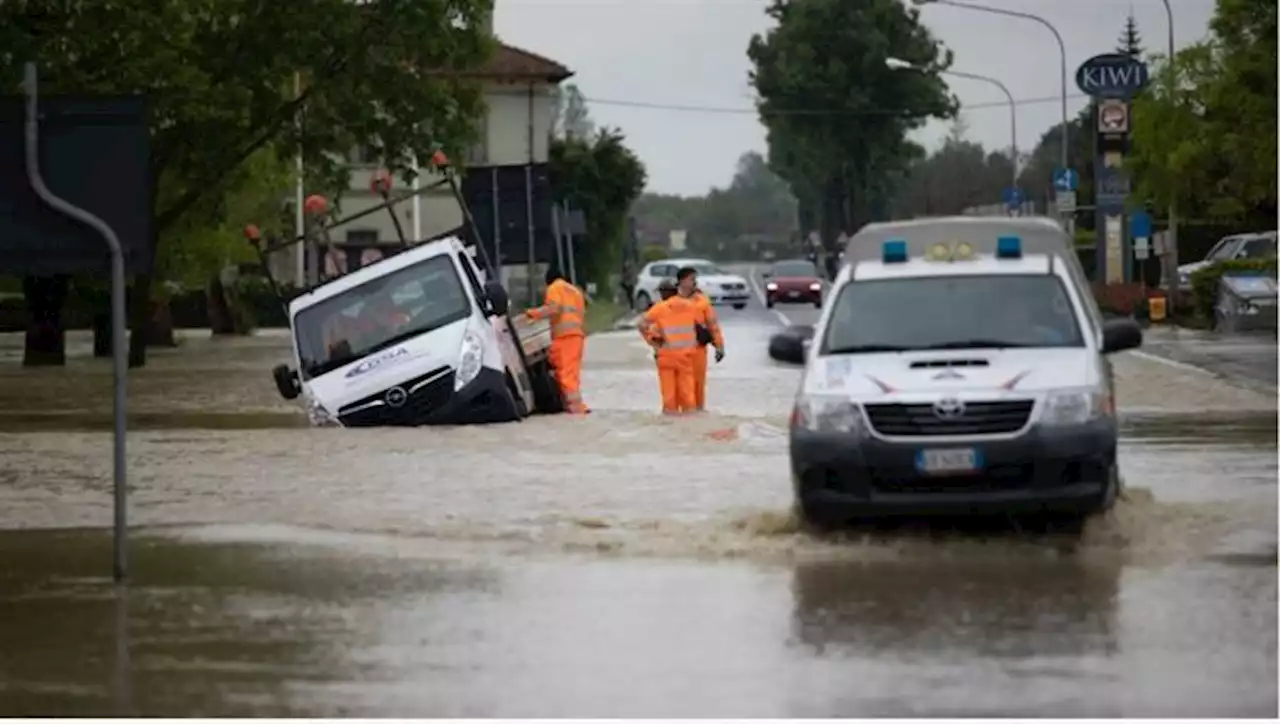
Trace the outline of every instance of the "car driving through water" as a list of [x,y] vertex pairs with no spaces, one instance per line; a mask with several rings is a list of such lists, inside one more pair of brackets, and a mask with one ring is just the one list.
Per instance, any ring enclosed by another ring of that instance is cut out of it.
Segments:
[[825,526],[864,516],[972,513],[1056,513],[1076,521],[1112,505],[1120,489],[1112,376],[1107,354],[1140,345],[1141,331],[1132,320],[1103,320],[1066,233],[1048,219],[952,218],[870,225],[854,236],[810,345],[790,428],[790,456],[797,507],[807,521]]

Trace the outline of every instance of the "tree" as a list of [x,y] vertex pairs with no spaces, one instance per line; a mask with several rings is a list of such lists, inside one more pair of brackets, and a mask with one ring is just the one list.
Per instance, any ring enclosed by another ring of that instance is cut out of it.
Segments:
[[[1038,208],[1045,209],[1055,196],[1052,180],[1053,170],[1061,165],[1061,147],[1064,131],[1061,124],[1056,124],[1043,133],[1020,171],[1018,186],[1026,191],[1027,200],[1034,202]],[[1069,166],[1078,172],[1077,204],[1082,206],[1092,204],[1093,194],[1093,182],[1094,112],[1091,105],[1086,105],[1067,125],[1065,132],[1068,140]],[[1083,214],[1078,219],[1080,228],[1092,229],[1094,222],[1092,214]]]
[[[1013,171],[1012,162],[1008,154],[997,152],[988,153],[981,145],[963,139],[963,125],[957,125],[944,143],[937,151],[910,164],[893,200],[893,215],[903,218],[958,214],[968,207],[1000,202],[1003,190],[1009,186]],[[957,183],[957,179],[964,179],[963,183]]]
[[[310,170],[345,188],[345,154],[359,144],[372,144],[391,170],[412,175],[412,158],[426,158],[438,147],[456,155],[473,141],[482,101],[478,85],[467,77],[493,50],[485,27],[493,5],[487,0],[364,0],[298,0],[288,3],[246,3],[234,0],[103,0],[87,3],[43,3],[38,13],[27,3],[0,3],[0,78],[16,83],[23,61],[37,60],[47,93],[144,93],[152,108],[152,174],[155,215],[153,243],[162,259],[167,245],[180,244],[184,231],[216,222],[206,214],[234,182],[237,169],[264,148],[287,156],[300,149]],[[152,275],[142,273],[134,281],[130,362],[136,365],[145,361],[142,331],[150,311]],[[296,71],[302,82],[296,97],[292,82]]]
[[1274,218],[1276,211],[1276,99],[1277,7],[1271,0],[1219,0],[1211,24],[1211,35],[1205,41],[1179,51],[1171,61],[1163,58],[1156,82],[1134,102],[1133,123],[1134,152],[1131,160],[1140,198],[1164,209],[1175,200],[1182,211],[1231,220],[1260,217]]
[[[873,216],[889,195],[888,180],[901,173],[919,149],[906,141],[906,134],[929,118],[954,116],[956,104],[939,72],[949,66],[951,57],[919,21],[919,11],[897,0],[774,0],[766,12],[778,24],[766,33],[752,37],[747,53],[754,67],[749,77],[759,96],[758,108],[768,132],[770,166],[790,183],[804,219],[819,221],[824,243],[830,248],[840,230],[851,231]],[[913,70],[894,70],[885,63],[892,56],[915,66]]]
[[574,137],[553,140],[550,150],[549,175],[558,202],[566,202],[573,208],[583,211],[586,218],[587,242],[575,261],[588,279],[593,279],[603,287],[607,286],[609,274],[620,266],[626,230],[627,212],[646,184],[646,174],[643,163],[625,144],[625,136],[616,129],[602,128],[590,139]]
[[1125,25],[1119,38],[1116,52],[1139,60],[1145,53],[1141,45],[1142,39],[1132,10],[1130,10]]
[[570,138],[587,139],[591,137],[594,131],[594,124],[591,119],[585,98],[578,87],[572,83],[562,87],[556,87],[553,97],[552,135],[557,138]]

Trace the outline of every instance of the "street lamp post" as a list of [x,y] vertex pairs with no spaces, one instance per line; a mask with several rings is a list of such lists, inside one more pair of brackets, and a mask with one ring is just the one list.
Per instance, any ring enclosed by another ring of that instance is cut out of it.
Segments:
[[[945,74],[985,82],[998,87],[1005,95],[1008,101],[1010,111],[1011,133],[1012,177],[1012,188],[1017,189],[1019,170],[1019,159],[1016,116],[1017,106],[1014,97],[1007,87],[999,80],[991,77],[948,69],[938,71]],[[889,58],[885,60],[887,66],[893,69],[910,70],[924,70],[918,66],[903,60],[895,58]]]
[[[1067,108],[1068,86],[1067,56],[1063,39],[1056,27],[1042,17],[1027,13],[954,0],[912,0],[913,4],[920,6],[931,4],[944,5],[1035,21],[1049,29],[1057,42],[1060,52],[1061,96],[1061,149],[1060,162],[1063,169],[1069,168],[1069,132]],[[1167,6],[1169,0],[1164,0]],[[1067,228],[1072,228],[1073,224]]]
[[[1166,259],[1173,259],[1166,267],[1170,290],[1173,290],[1176,282],[1177,242],[1177,200],[1176,195],[1170,199],[1166,237],[1167,246]],[[1175,50],[1174,18],[1169,0],[1161,0],[1166,11],[1168,26],[1168,57],[1166,61],[1169,65],[1170,90],[1171,98],[1174,97],[1175,72],[1173,66]],[[1172,291],[1168,296],[1168,310],[1170,314],[1174,311],[1175,295]]]

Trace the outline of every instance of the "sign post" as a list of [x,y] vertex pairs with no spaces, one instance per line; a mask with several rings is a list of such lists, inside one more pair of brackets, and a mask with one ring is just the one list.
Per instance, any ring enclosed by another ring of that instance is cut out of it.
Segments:
[[1078,188],[1079,176],[1075,169],[1058,167],[1054,169],[1052,179],[1055,192],[1055,203],[1058,212],[1065,222],[1065,229],[1069,235],[1074,236],[1075,226],[1074,215],[1076,211],[1077,203],[1076,192]]

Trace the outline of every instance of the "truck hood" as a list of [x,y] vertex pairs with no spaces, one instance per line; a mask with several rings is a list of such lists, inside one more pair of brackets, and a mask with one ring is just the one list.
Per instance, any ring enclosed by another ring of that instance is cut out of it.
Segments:
[[307,395],[333,413],[350,403],[442,367],[454,367],[457,363],[457,356],[468,327],[469,319],[463,319],[405,341],[305,382],[304,387]]
[[1048,390],[1097,385],[1101,377],[1097,355],[1086,348],[1040,348],[1005,350],[958,350],[828,356],[815,358],[802,387],[809,394],[847,394],[856,399],[872,399],[892,395],[896,400],[917,397],[933,401],[942,391],[962,396],[966,393],[1033,393]]
[[740,284],[745,285],[746,281],[744,277],[737,275],[727,274],[721,275],[699,275],[698,278],[699,285],[719,287],[727,283]]

